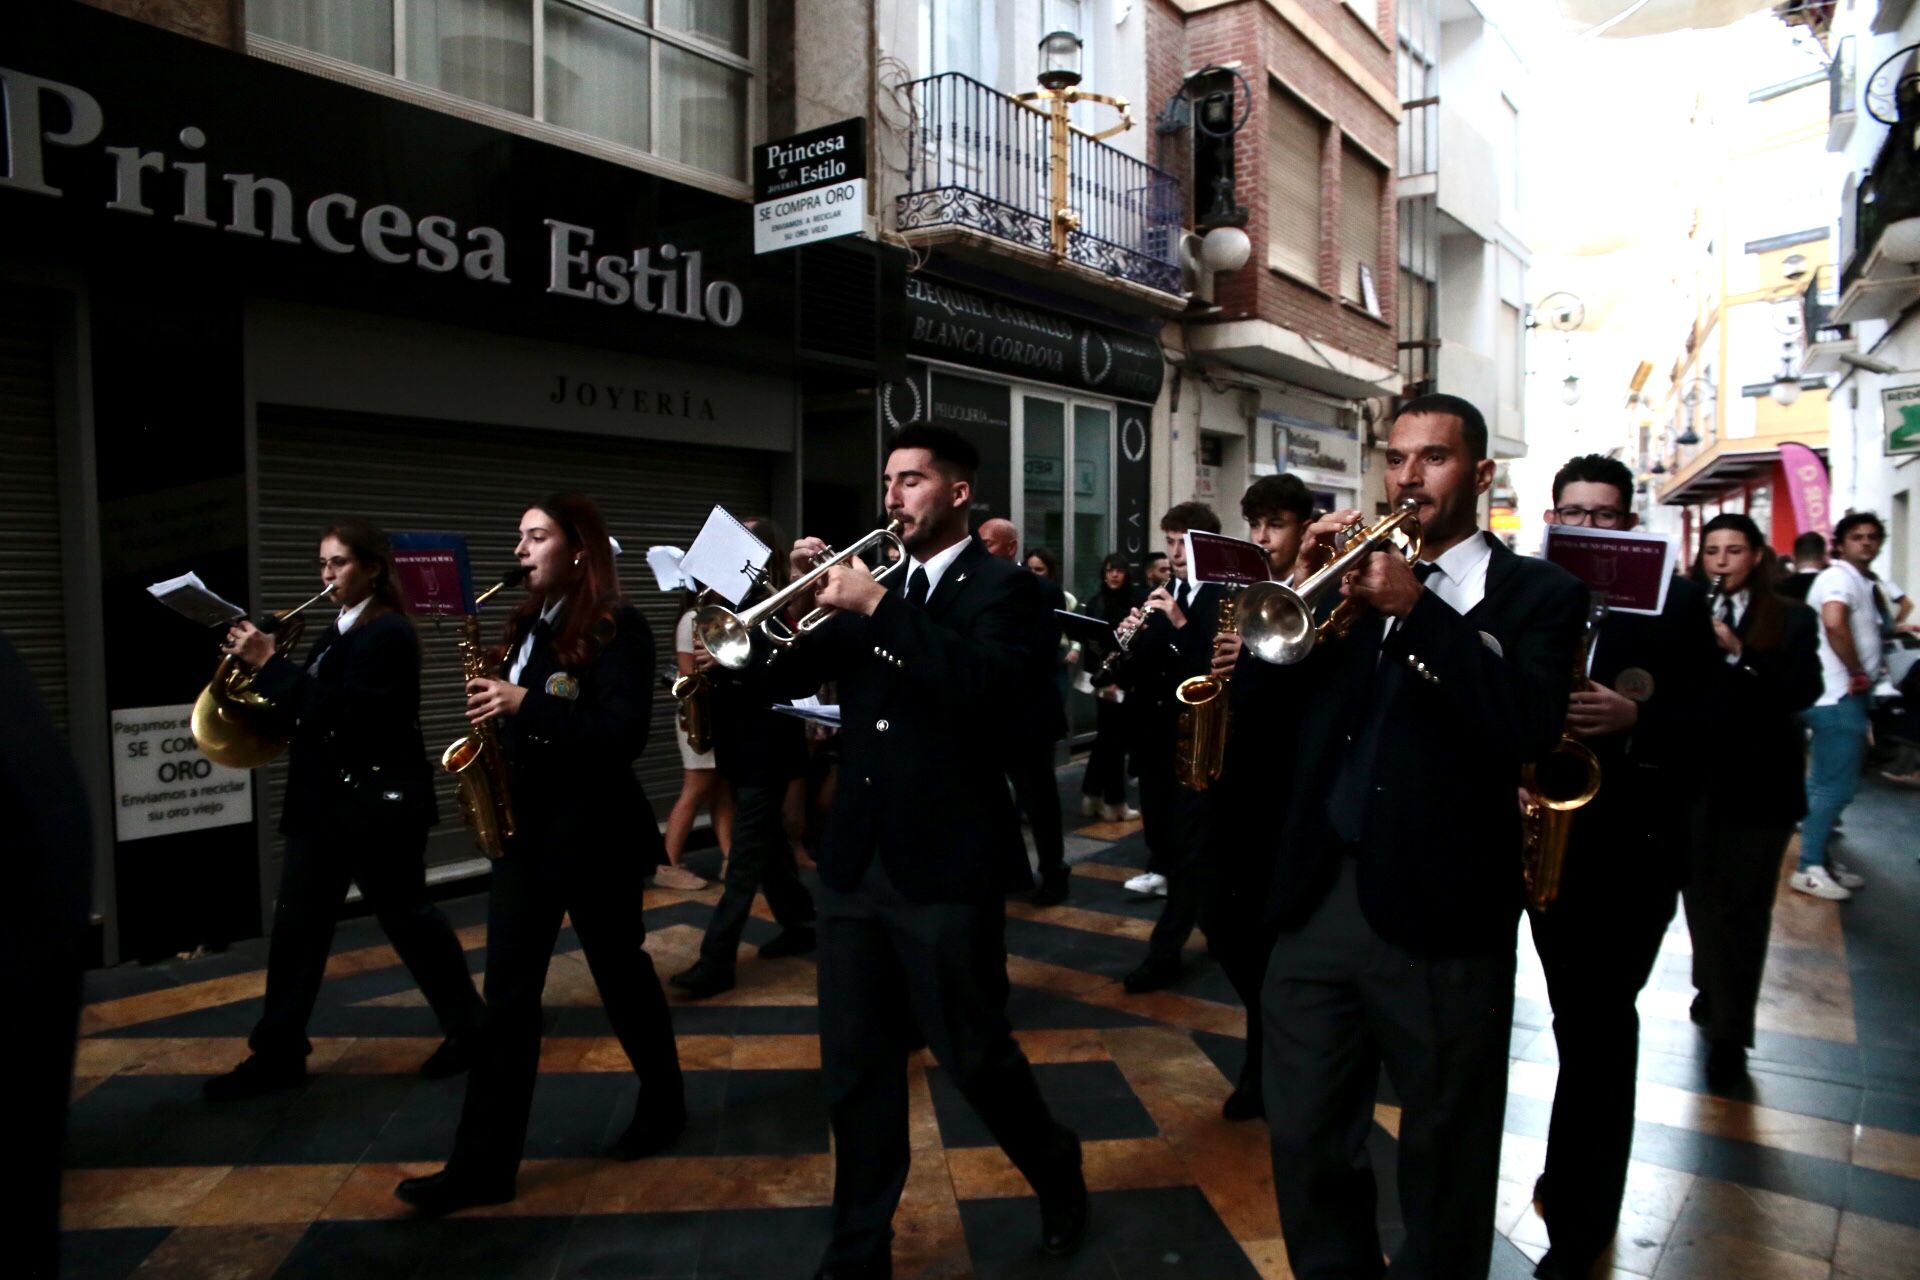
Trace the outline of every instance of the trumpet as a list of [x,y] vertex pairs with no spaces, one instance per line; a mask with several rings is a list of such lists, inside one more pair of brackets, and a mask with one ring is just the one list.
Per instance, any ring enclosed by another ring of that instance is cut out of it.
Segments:
[[701,642],[719,664],[731,670],[742,670],[751,662],[753,632],[757,629],[770,641],[783,649],[817,628],[837,611],[825,606],[815,608],[788,629],[778,617],[793,600],[803,597],[828,570],[878,546],[890,546],[898,552],[898,559],[871,572],[875,581],[883,581],[909,561],[900,534],[902,523],[894,520],[886,528],[873,530],[843,551],[828,549],[818,556],[808,571],[754,605],[738,612],[719,604],[704,605],[695,612],[694,629]]
[[1402,555],[1410,565],[1419,559],[1422,543],[1417,501],[1405,498],[1394,512],[1351,534],[1333,557],[1296,588],[1276,582],[1253,583],[1243,593],[1238,604],[1238,627],[1242,642],[1259,660],[1285,666],[1302,661],[1318,642],[1344,637],[1368,608],[1361,601],[1351,598],[1341,601],[1324,621],[1314,624],[1314,612],[1321,597],[1338,588],[1344,576],[1377,550],[1390,547]]
[[[262,721],[274,710],[271,701],[251,688],[253,676],[233,655],[224,655],[211,679],[197,698],[191,714],[191,734],[200,752],[219,765],[235,768],[260,768],[278,757],[288,748],[290,737],[266,729]],[[290,651],[297,645],[304,623],[298,618],[306,609],[332,596],[335,589],[331,583],[318,594],[290,609],[253,620],[258,630],[279,636],[278,646]]]
[[[504,856],[506,842],[515,832],[509,777],[496,722],[489,720],[452,742],[441,755],[441,768],[456,777],[463,820],[472,832],[477,846],[490,860]],[[532,571],[521,565],[505,574],[497,583],[475,599],[475,610],[463,619],[463,630],[458,642],[462,657],[463,683],[489,675],[489,664],[480,640],[479,607],[499,591],[522,583]]]

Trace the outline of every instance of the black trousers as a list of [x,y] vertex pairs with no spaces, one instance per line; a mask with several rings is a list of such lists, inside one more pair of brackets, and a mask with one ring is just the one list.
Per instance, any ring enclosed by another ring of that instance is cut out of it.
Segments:
[[642,1083],[639,1107],[679,1108],[685,1101],[670,1011],[645,944],[645,926],[641,911],[648,868],[626,848],[614,844],[570,849],[527,843],[493,864],[485,977],[487,1019],[482,1051],[471,1070],[451,1164],[484,1179],[511,1179],[522,1156],[537,1074],[542,1034],[542,992],[563,915],[569,914],[612,1027]]
[[1065,870],[1061,807],[1054,764],[1055,742],[1015,741],[1009,743],[1008,777],[1013,786],[1017,806],[1026,815],[1034,837],[1040,875],[1044,878]]
[[1376,1185],[1366,1146],[1381,1065],[1402,1101],[1397,1182],[1406,1236],[1391,1265],[1395,1280],[1484,1280],[1490,1267],[1505,1100],[1515,961],[1511,944],[1486,957],[1428,958],[1379,937],[1361,914],[1353,859],[1343,858],[1329,894],[1300,928],[1278,937],[1263,988],[1266,1100],[1278,1206],[1292,1270],[1302,1280],[1379,1277],[1386,1271],[1376,1224]]
[[288,833],[269,947],[264,1013],[248,1039],[253,1051],[266,1057],[304,1058],[312,1049],[305,1032],[323,979],[338,916],[350,882],[357,884],[394,948],[418,984],[447,1037],[465,1037],[479,1030],[484,1012],[456,934],[426,891],[424,855],[426,828],[407,828],[397,831],[313,831]]
[[1123,805],[1126,798],[1126,711],[1122,703],[1103,698],[1096,698],[1096,736],[1088,757],[1082,784],[1083,794],[1098,797],[1104,804]]
[[1790,826],[1747,828],[1725,826],[1725,815],[1714,813],[1703,803],[1694,815],[1691,866],[1684,894],[1687,923],[1693,942],[1693,984],[1707,999],[1706,1035],[1715,1042],[1751,1047],[1754,1042],[1754,1016],[1761,987],[1780,869],[1793,830]]
[[1204,796],[1181,785],[1175,778],[1171,758],[1161,758],[1142,768],[1139,780],[1143,831],[1149,850],[1149,869],[1167,877],[1167,897],[1149,941],[1149,958],[1177,964],[1209,894],[1204,825],[1206,812]]
[[756,893],[764,892],[776,920],[785,929],[813,924],[815,913],[813,899],[799,878],[795,857],[784,823],[783,806],[787,785],[784,781],[772,784],[734,783],[733,842],[728,854],[723,893],[708,923],[700,951],[703,960],[721,970],[731,972]]
[[1593,857],[1571,860],[1560,899],[1545,913],[1530,913],[1533,935],[1547,979],[1560,1066],[1550,1125],[1541,1200],[1553,1251],[1571,1264],[1584,1265],[1608,1247],[1618,1223],[1633,1138],[1639,1026],[1635,1003],[1651,972],[1676,903],[1676,889],[1634,871],[1639,862],[1617,860],[1624,841],[1595,842]]
[[1257,1091],[1261,1088],[1263,1055],[1261,1005],[1263,980],[1277,935],[1263,921],[1272,873],[1267,860],[1232,860],[1237,854],[1207,853],[1206,885],[1200,912],[1200,923],[1205,932],[1209,952],[1224,970],[1246,1012],[1246,1055],[1239,1083]]
[[819,1013],[823,1072],[829,1098],[835,1157],[833,1237],[823,1268],[850,1267],[888,1257],[892,1222],[910,1166],[907,1070],[910,1035],[917,1026],[935,1057],[1018,1169],[1038,1191],[1049,1192],[1070,1180],[1075,1142],[1071,1133],[1053,1120],[1008,1023],[1004,904],[998,897],[971,904],[920,904],[901,897],[876,856],[860,885],[849,893],[821,886],[819,933]]

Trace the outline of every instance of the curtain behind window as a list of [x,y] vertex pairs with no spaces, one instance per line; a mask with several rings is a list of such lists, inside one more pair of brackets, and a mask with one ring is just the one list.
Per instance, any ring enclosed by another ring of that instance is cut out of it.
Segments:
[[532,13],[526,0],[408,0],[406,7],[406,78],[467,98],[522,114],[532,114]]
[[392,0],[247,0],[246,19],[250,31],[318,53],[390,74],[394,72]]
[[548,2],[545,12],[545,115],[549,122],[644,150],[651,150],[649,37],[561,4]]

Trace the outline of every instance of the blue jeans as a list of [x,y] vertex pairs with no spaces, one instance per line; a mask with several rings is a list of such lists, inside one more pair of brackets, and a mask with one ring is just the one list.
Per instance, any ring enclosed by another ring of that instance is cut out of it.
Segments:
[[1865,696],[1849,694],[1834,705],[1808,707],[1800,715],[1812,732],[1808,784],[1808,812],[1802,824],[1798,871],[1828,865],[1827,845],[1840,815],[1856,793],[1867,746],[1869,724]]

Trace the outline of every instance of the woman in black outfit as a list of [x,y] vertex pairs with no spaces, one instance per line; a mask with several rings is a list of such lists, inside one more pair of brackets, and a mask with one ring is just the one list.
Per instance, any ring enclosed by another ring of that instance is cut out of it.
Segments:
[[207,1097],[220,1101],[302,1083],[311,1046],[305,1031],[321,985],[337,917],[350,881],[355,882],[435,1013],[446,1039],[421,1068],[432,1079],[465,1070],[484,1014],[458,938],[426,893],[424,853],[427,832],[438,816],[419,723],[421,651],[392,575],[386,535],[366,524],[342,523],[326,530],[319,543],[320,575],[341,611],[322,628],[303,665],[277,653],[275,638],[244,621],[230,630],[225,651],[253,671],[252,687],[273,704],[268,724],[292,737],[281,824],[286,846],[270,943],[264,1012],[248,1039],[252,1054],[233,1071],[205,1083]]
[[[1082,816],[1098,815],[1109,821],[1126,820],[1126,727],[1120,687],[1112,676],[1103,680],[1099,673],[1106,653],[1082,653],[1076,660],[1088,664],[1088,675],[1093,682],[1096,701],[1096,734],[1083,779]],[[1101,564],[1101,587],[1081,610],[1117,628],[1145,598],[1145,591],[1133,584],[1131,564],[1123,554],[1113,552]]]
[[632,767],[647,743],[654,686],[655,645],[645,619],[621,594],[609,539],[599,509],[586,497],[563,494],[528,509],[521,519],[517,559],[530,570],[527,599],[510,618],[500,676],[468,682],[468,719],[477,724],[499,717],[517,829],[492,871],[486,969],[487,1029],[471,1075],[453,1154],[442,1172],[401,1182],[395,1194],[430,1214],[510,1200],[523,1150],[541,1051],[542,991],[563,915],[570,917],[612,1027],[641,1081],[634,1119],[611,1153],[626,1160],[659,1151],[677,1138],[686,1124],[682,1080],[668,1006],[644,944],[644,881],[665,856],[654,819]]
[[1746,1082],[1745,1050],[1753,1044],[1755,1016],[1781,864],[1796,824],[1806,813],[1804,734],[1796,713],[1813,703],[1823,687],[1813,610],[1775,594],[1773,554],[1752,519],[1742,514],[1723,514],[1707,522],[1691,577],[1709,589],[1723,577],[1713,626],[1726,660],[1715,668],[1707,702],[1712,741],[1699,757],[1705,776],[1694,819],[1693,862],[1683,896],[1694,947],[1693,980],[1698,991],[1691,1014],[1709,1038],[1708,1081],[1715,1090],[1736,1089]]
[[[740,678],[720,665],[701,647],[694,660],[713,683],[714,753],[718,771],[733,793],[733,840],[728,853],[723,892],[708,922],[696,964],[669,979],[691,999],[705,999],[734,988],[736,957],[756,894],[763,893],[781,931],[757,950],[766,959],[807,954],[816,948],[814,899],[801,881],[783,810],[790,783],[804,775],[807,764],[805,722],[774,709],[757,681]],[[761,542],[776,549],[790,547],[792,542],[772,520],[758,516],[743,523]],[[788,558],[777,551],[768,563],[766,585],[772,592],[785,588],[789,579]],[[790,625],[795,619],[790,613],[781,619]]]

